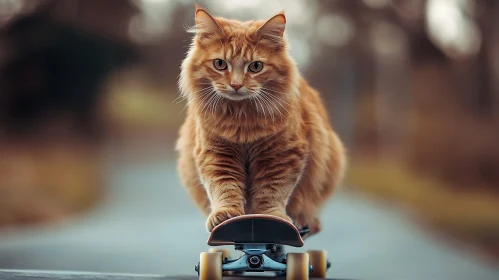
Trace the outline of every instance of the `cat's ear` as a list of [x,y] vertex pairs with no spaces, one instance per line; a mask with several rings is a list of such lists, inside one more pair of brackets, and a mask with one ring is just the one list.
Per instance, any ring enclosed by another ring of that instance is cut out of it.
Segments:
[[196,3],[195,19],[196,25],[196,29],[198,34],[214,34],[223,35],[224,33],[223,29],[219,26],[215,20],[208,12],[198,5]]
[[283,37],[284,32],[286,23],[286,18],[284,14],[284,11],[281,11],[281,12],[271,18],[264,23],[256,32],[259,36],[267,36],[273,38],[279,37]]

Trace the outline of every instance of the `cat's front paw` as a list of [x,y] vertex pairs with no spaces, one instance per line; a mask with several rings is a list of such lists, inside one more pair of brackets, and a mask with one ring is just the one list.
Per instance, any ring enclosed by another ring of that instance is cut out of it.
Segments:
[[300,216],[295,220],[295,225],[300,229],[305,227],[309,227],[309,232],[305,235],[303,237],[304,239],[322,231],[322,224],[320,220],[317,217],[308,219],[302,216]]
[[208,232],[211,232],[213,229],[215,227],[221,223],[231,218],[232,218],[243,215],[245,213],[244,212],[237,208],[233,207],[222,207],[212,211],[207,220],[206,225]]

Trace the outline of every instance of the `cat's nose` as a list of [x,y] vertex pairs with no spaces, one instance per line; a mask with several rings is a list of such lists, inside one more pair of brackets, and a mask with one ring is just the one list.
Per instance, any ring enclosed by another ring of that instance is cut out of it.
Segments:
[[231,87],[234,88],[235,91],[237,91],[242,87],[244,86],[241,84],[230,84]]

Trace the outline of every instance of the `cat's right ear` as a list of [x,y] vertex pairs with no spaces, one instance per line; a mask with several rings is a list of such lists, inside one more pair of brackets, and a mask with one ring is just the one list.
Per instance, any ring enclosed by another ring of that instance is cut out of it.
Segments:
[[199,35],[200,39],[207,37],[211,37],[213,35],[224,36],[224,31],[218,24],[214,18],[205,10],[196,4],[195,18],[196,26],[196,33]]

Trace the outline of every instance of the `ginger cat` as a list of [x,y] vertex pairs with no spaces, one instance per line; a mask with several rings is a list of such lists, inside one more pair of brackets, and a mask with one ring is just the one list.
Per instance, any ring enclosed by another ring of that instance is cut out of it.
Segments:
[[321,225],[318,213],[344,175],[346,159],[344,146],[330,125],[327,114],[319,95],[300,75],[296,66],[288,53],[287,43],[284,34],[286,19],[283,11],[266,21],[241,22],[212,16],[205,10],[196,5],[194,36],[192,44],[182,65],[179,86],[183,98],[187,99],[187,117],[181,128],[176,148],[179,153],[178,170],[183,184],[194,201],[207,217],[206,227],[209,232],[217,225],[235,216],[254,213],[275,215],[292,222],[299,227],[310,226],[309,236],[320,231]]

